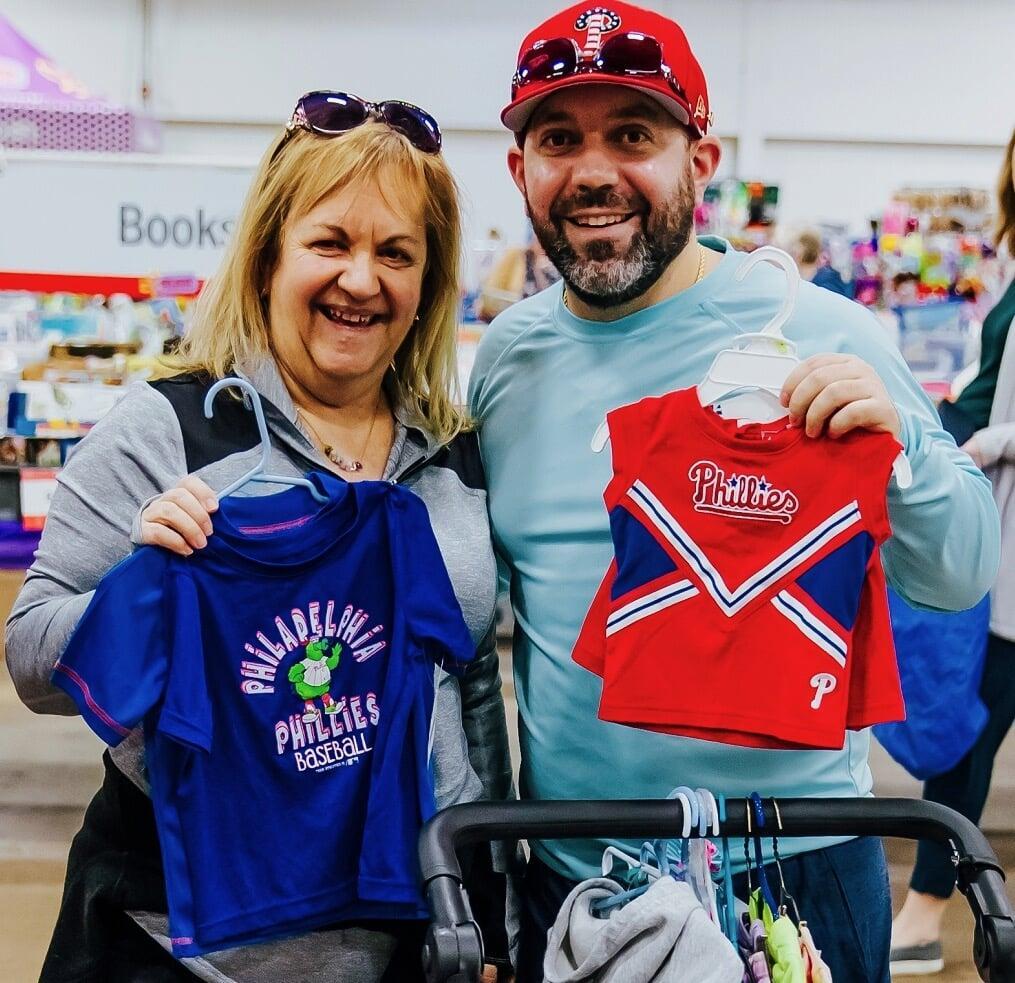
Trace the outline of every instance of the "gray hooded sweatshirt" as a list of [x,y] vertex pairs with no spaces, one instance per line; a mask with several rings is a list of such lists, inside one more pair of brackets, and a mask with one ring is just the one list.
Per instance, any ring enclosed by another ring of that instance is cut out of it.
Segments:
[[643,894],[605,918],[594,916],[589,908],[593,900],[618,894],[623,888],[611,879],[595,878],[580,882],[567,897],[549,934],[544,966],[544,983],[578,983],[584,981],[608,983],[740,983],[745,969],[736,951],[706,913],[688,884],[663,876]]

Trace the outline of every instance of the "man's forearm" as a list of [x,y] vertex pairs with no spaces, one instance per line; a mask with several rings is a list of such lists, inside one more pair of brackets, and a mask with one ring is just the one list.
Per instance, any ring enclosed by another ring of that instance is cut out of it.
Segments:
[[999,565],[1000,524],[988,480],[961,450],[926,433],[922,418],[911,413],[902,413],[904,442],[913,473],[913,484],[905,491],[892,484],[889,493],[889,515],[894,533],[883,548],[885,569],[892,586],[912,605],[942,610],[963,610],[975,604],[990,590]]

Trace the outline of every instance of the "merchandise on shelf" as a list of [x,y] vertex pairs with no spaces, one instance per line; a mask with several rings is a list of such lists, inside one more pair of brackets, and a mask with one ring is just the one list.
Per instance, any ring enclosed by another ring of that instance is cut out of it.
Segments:
[[[128,383],[170,371],[159,356],[184,334],[190,297],[201,285],[193,277],[147,278],[142,302],[127,294],[100,295],[63,292],[42,295],[25,291],[0,292],[0,553],[0,566],[28,566],[57,483],[57,474],[71,448],[122,395]],[[170,293],[177,288],[183,296]]]
[[751,250],[769,242],[776,222],[779,197],[779,186],[756,181],[747,182],[734,179],[729,179],[711,184],[706,188],[702,203],[695,210],[696,229],[701,234],[715,234],[723,236],[739,248]]
[[1004,272],[992,245],[991,195],[986,190],[963,188],[903,188],[895,193],[880,217],[871,220],[871,236],[853,243],[852,272],[857,300],[870,306],[896,307],[957,298],[978,304],[976,315],[980,318],[985,313],[978,303],[985,300],[987,308],[1001,285]]

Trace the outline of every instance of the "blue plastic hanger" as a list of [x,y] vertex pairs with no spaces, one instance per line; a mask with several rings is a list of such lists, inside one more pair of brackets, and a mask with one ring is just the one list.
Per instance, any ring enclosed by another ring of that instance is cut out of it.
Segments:
[[[722,840],[722,880],[724,892],[724,931],[728,939],[736,946],[737,942],[737,926],[735,900],[732,878],[732,867],[730,858],[728,838],[723,831]],[[725,797],[721,792],[717,797],[718,816],[720,824],[726,824],[726,804]]]
[[669,793],[668,798],[680,798],[685,810],[685,819],[684,826],[686,835],[682,838],[680,856],[682,865],[686,870],[689,860],[689,831],[700,824],[700,812],[699,803],[695,793],[689,786],[677,786]]
[[[646,876],[646,882],[608,897],[595,899],[589,906],[590,911],[594,916],[606,917],[610,911],[623,905],[645,893],[652,883],[642,871],[642,876]],[[654,851],[651,844],[645,844],[642,849],[642,855],[645,856],[645,847],[649,848],[650,856]],[[632,868],[633,872],[637,868]]]
[[753,808],[756,824],[756,829],[754,835],[754,846],[759,884],[763,899],[770,909],[774,917],[778,917],[779,909],[770,887],[765,869],[760,832],[765,826],[764,808],[760,795],[756,792],[752,792],[749,798],[750,804],[749,808]]
[[209,389],[204,402],[204,415],[210,420],[213,416],[213,406],[214,398],[219,391],[228,387],[236,387],[244,391],[251,403],[255,416],[261,444],[261,457],[257,465],[217,494],[220,499],[233,493],[248,482],[253,481],[302,487],[306,488],[317,502],[325,504],[330,500],[313,483],[304,477],[273,475],[266,472],[271,450],[269,435],[259,394],[252,384],[240,378],[229,377],[218,381]]

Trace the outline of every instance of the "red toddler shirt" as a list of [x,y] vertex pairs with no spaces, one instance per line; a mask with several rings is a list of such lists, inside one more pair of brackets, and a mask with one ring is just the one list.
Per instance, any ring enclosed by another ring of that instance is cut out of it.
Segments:
[[891,465],[901,448],[891,435],[857,430],[837,439],[812,439],[781,421],[740,427],[699,404],[696,389],[690,388],[613,410],[608,416],[615,474],[604,493],[616,553],[588,612],[571,657],[604,679],[599,718],[647,729],[751,747],[835,749],[843,747],[846,728],[857,729],[905,716],[878,547],[891,534],[885,498]]

